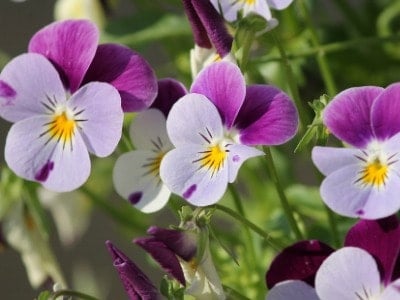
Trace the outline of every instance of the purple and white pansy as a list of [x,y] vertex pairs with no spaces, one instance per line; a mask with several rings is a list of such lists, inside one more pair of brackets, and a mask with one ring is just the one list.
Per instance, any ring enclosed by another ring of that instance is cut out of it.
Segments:
[[341,299],[348,300],[359,299],[364,300],[371,299],[394,300],[400,297],[399,261],[400,245],[400,229],[398,220],[395,215],[387,218],[378,220],[361,220],[349,230],[345,240],[345,247],[334,252],[330,247],[317,241],[302,241],[286,249],[276,257],[267,273],[267,285],[270,289],[267,300],[286,300],[295,295],[295,299],[304,300],[328,300]]
[[372,86],[350,88],[335,96],[323,112],[323,120],[329,131],[338,138],[353,147],[349,148],[315,147],[312,152],[312,160],[317,167],[326,177],[320,188],[322,199],[332,210],[339,214],[350,217],[358,217],[366,219],[376,219],[385,217],[397,212],[400,207],[400,201],[397,193],[400,186],[400,134],[400,120],[397,113],[400,109],[400,83],[389,85],[386,89]]
[[171,191],[181,196],[194,205],[203,206],[214,204],[222,197],[227,187],[228,182],[234,182],[241,164],[249,158],[262,155],[263,152],[251,146],[260,145],[275,145],[284,143],[294,136],[297,130],[298,118],[295,106],[286,94],[274,87],[266,85],[255,85],[246,87],[244,78],[240,70],[235,64],[228,62],[217,62],[207,67],[198,75],[193,84],[189,94],[183,97],[172,107],[167,120],[167,131],[170,139],[175,148],[166,154],[161,162],[160,171],[161,179]]
[[129,133],[136,150],[125,153],[118,158],[114,167],[113,174],[113,180],[116,191],[138,209],[145,213],[149,213],[157,211],[164,207],[170,196],[171,192],[162,182],[159,175],[159,169],[161,161],[165,154],[173,148],[166,131],[166,118],[172,105],[180,98],[187,93],[185,87],[178,81],[171,79],[163,79],[158,81],[158,95],[150,109],[138,114],[131,124]]

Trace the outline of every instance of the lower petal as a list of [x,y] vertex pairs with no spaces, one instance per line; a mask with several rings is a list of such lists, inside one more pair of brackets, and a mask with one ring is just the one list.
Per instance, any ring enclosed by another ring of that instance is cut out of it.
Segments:
[[345,148],[323,147],[317,146],[312,149],[312,160],[318,169],[323,175],[327,176],[333,172],[342,168],[349,165],[355,165],[359,163],[355,156],[360,154],[360,150],[357,149]]
[[57,192],[64,192],[76,189],[86,181],[90,172],[90,161],[87,149],[80,135],[76,131],[73,138],[69,141],[67,145],[54,139],[49,139],[48,135],[41,135],[44,124],[48,123],[49,117],[34,117],[15,123],[11,128],[7,137],[5,149],[5,159],[10,168],[19,176],[25,179],[42,183],[44,187]]
[[381,300],[395,300],[400,299],[400,279],[398,279],[387,286],[383,292],[380,297]]
[[265,155],[263,154],[265,153],[253,147],[251,147],[244,145],[238,144],[234,144],[229,147],[229,155],[227,159],[228,163],[228,167],[229,173],[228,181],[231,183],[236,179],[239,169],[244,162],[248,159],[253,157]]
[[314,288],[302,281],[298,280],[289,280],[280,283],[275,286],[269,292],[266,299],[269,300],[286,300],[290,299],[303,300],[319,300],[319,299]]

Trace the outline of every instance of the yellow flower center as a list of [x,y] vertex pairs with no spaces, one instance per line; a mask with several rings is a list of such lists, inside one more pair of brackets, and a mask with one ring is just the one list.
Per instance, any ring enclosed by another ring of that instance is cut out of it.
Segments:
[[148,158],[146,163],[141,166],[147,169],[146,173],[143,175],[148,175],[150,174],[158,178],[159,178],[159,173],[161,161],[165,154],[164,152],[160,152],[156,157]]
[[364,184],[369,185],[377,186],[379,187],[385,184],[385,180],[387,179],[388,173],[388,165],[383,163],[378,159],[375,159],[374,161],[367,164],[361,172],[362,172],[361,180]]
[[52,121],[48,124],[49,126],[49,132],[51,136],[51,138],[55,138],[59,141],[63,141],[64,143],[68,142],[72,139],[76,125],[76,121],[72,118],[68,117],[66,112],[64,110],[62,113],[55,116],[54,117]]
[[227,155],[227,150],[223,149],[219,144],[213,146],[209,146],[206,151],[201,152],[202,156],[197,160],[200,164],[202,168],[206,168],[207,170],[211,170],[212,174],[212,175],[218,172],[224,165]]
[[253,5],[254,4],[256,0],[242,0],[242,2],[244,2],[246,4]]

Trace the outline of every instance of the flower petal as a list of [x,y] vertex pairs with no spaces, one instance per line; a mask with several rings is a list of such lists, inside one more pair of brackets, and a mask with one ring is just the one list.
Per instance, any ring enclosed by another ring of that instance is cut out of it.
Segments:
[[123,114],[120,104],[120,97],[116,89],[109,84],[98,82],[93,82],[83,86],[69,99],[68,104],[76,113],[76,117],[80,120],[79,125],[79,129],[89,151],[97,156],[102,157],[110,155],[116,147],[121,137],[122,132]]
[[380,299],[383,300],[395,300],[400,299],[400,279],[391,283],[387,286],[386,287],[380,296]]
[[248,159],[253,157],[265,155],[265,153],[253,147],[249,147],[245,145],[238,144],[234,144],[229,146],[229,154],[227,159],[228,165],[228,169],[229,175],[228,180],[230,183],[234,182],[237,176],[239,169],[244,162]]
[[137,114],[135,118],[132,122],[129,131],[130,137],[134,144],[136,149],[145,150],[153,150],[153,157],[155,153],[162,154],[173,148],[173,146],[169,140],[167,133],[166,126],[166,118],[160,110],[156,109],[149,109]]
[[380,294],[380,279],[378,270],[374,258],[367,252],[359,248],[351,247],[346,247],[336,251],[325,260],[320,267],[316,275],[315,282],[315,288],[319,297],[325,300],[338,300],[371,299]]
[[172,192],[178,194],[190,203],[197,206],[206,206],[216,203],[223,195],[227,187],[228,179],[228,169],[225,163],[219,171],[214,172],[206,167],[201,167],[197,162],[202,155],[204,148],[197,146],[193,146],[187,145],[172,150],[165,155],[161,163],[160,174],[162,180]]
[[241,2],[229,0],[225,1],[217,0],[211,0],[211,2],[216,10],[220,12],[223,15],[224,19],[230,22],[236,21],[238,12],[242,7],[242,4],[239,3]]
[[317,146],[312,149],[312,160],[315,165],[318,169],[323,175],[327,176],[333,172],[347,166],[352,165],[358,165],[359,161],[354,157],[360,154],[360,149],[343,148],[327,147],[323,147]]
[[46,111],[46,103],[49,97],[51,101],[65,102],[65,91],[59,76],[56,70],[46,58],[38,54],[31,53],[17,56],[6,65],[0,75],[0,116],[10,122],[15,122],[39,114],[44,114]]
[[314,281],[315,275],[321,264],[334,250],[329,246],[317,240],[311,240],[307,241],[300,241],[284,249],[272,262],[266,276],[266,282],[269,290],[277,284],[286,280],[301,280],[308,283],[309,285],[314,286]]
[[155,99],[157,92],[157,81],[154,73],[147,61],[138,54],[127,47],[115,44],[103,44],[98,46],[96,54],[83,82],[98,81],[107,82],[114,86],[119,92],[121,96],[121,103],[122,107],[125,112],[140,111],[149,107]]
[[245,100],[240,110],[235,122],[235,127],[240,130],[240,140],[243,144],[250,145],[276,145],[284,143],[291,139],[296,133],[298,125],[298,114],[295,106],[288,96],[280,90],[272,86],[262,85],[255,85],[247,87]]
[[49,133],[41,135],[45,130],[44,125],[49,123],[49,117],[33,117],[15,123],[11,128],[8,134],[5,147],[5,159],[10,168],[19,176],[28,180],[37,181],[50,190],[61,192],[71,191],[82,185],[88,178],[90,171],[90,161],[88,151],[78,131],[68,143],[58,142],[55,138],[51,138]]
[[367,145],[367,144],[374,136],[371,121],[371,108],[374,101],[384,90],[383,88],[372,86],[367,86],[365,87],[357,87],[348,89],[340,93],[334,97],[325,109],[323,115],[324,123],[333,134],[340,139],[356,147],[361,148]]
[[[168,201],[170,194],[170,192],[162,182],[158,174],[158,165],[148,165],[157,160],[153,151],[138,151],[140,150],[125,153],[118,158],[115,164],[113,172],[113,180],[116,191],[122,197],[127,200],[138,209],[146,213],[151,213],[159,210],[165,206]],[[152,169],[157,167],[157,170]]]
[[374,257],[376,261],[381,274],[381,277],[384,285],[387,285],[391,281],[393,268],[400,250],[400,224],[396,215],[394,215],[383,219],[375,220],[361,220],[348,231],[345,241],[345,246],[351,246],[361,248],[365,250]]
[[267,0],[267,3],[271,8],[279,10],[282,10],[288,7],[293,1],[294,0]]
[[190,92],[193,93],[198,93],[203,95],[213,102],[220,112],[222,119],[227,128],[231,128],[240,109],[244,101],[246,90],[244,78],[238,66],[230,62],[224,61],[211,64],[200,72],[193,83]]
[[134,243],[140,246],[154,258],[168,274],[169,274],[184,286],[186,283],[182,268],[177,257],[174,252],[170,249],[162,242],[153,237],[148,238],[139,238],[134,240]]
[[95,55],[99,37],[99,33],[95,25],[91,22],[87,20],[68,20],[64,21],[55,22],[39,30],[31,39],[28,46],[29,52],[39,53],[45,56],[52,61],[60,73],[62,78],[70,91],[75,92],[79,87],[87,70]]
[[180,99],[172,108],[167,119],[167,132],[172,143],[177,147],[181,145],[185,146],[189,144],[202,145],[212,142],[212,140],[222,138],[223,132],[222,121],[215,106],[204,96],[199,94],[188,94]]
[[158,81],[158,93],[156,98],[150,108],[156,108],[162,111],[166,118],[167,117],[172,106],[182,97],[188,93],[184,85],[180,82],[174,79],[170,78],[166,78]]
[[291,299],[302,300],[319,300],[319,299],[314,288],[302,281],[298,280],[288,280],[279,283],[272,288],[268,293],[266,300],[287,300]]
[[389,138],[393,136],[400,131],[400,120],[397,113],[400,109],[400,83],[396,83],[387,87],[377,98],[372,107],[371,114],[372,126],[375,134],[379,139],[383,140]]

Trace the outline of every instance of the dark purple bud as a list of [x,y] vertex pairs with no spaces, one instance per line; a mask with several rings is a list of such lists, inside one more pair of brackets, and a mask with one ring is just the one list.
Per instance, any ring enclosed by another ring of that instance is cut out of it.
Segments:
[[192,0],[182,0],[185,11],[192,29],[195,44],[203,48],[207,48],[208,49],[212,48],[212,45],[209,38],[207,34],[207,32],[195,10],[192,4]]
[[111,255],[113,260],[113,264],[119,274],[122,282],[128,295],[131,300],[155,300],[162,299],[161,295],[156,288],[149,279],[128,257],[116,247],[112,243],[111,241],[106,241],[106,245]]
[[317,240],[310,240],[306,241],[300,241],[284,249],[272,262],[268,271],[267,270],[266,279],[267,286],[270,290],[277,283],[287,280],[301,280],[313,286],[316,273],[322,263],[334,250],[329,246]]

